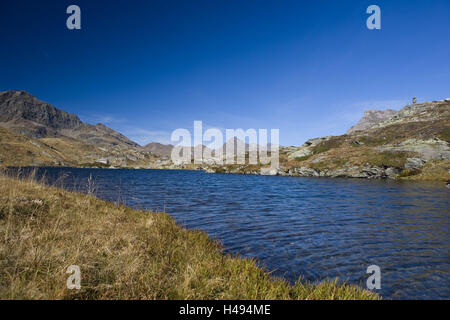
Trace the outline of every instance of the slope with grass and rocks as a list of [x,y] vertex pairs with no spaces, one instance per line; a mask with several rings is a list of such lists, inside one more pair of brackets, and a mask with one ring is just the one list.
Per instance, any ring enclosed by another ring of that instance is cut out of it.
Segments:
[[[378,178],[424,180],[439,180],[446,181],[450,180],[450,99],[425,103],[409,105],[397,112],[391,110],[366,112],[362,120],[345,134],[340,136],[328,136],[309,140],[300,147],[280,147],[280,165],[276,170],[268,171],[272,175],[319,177]],[[260,174],[261,166],[247,165],[218,167],[219,172],[253,174]]]

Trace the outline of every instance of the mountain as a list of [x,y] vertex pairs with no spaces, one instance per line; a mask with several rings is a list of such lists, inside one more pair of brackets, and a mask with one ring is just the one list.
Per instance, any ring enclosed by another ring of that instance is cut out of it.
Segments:
[[[279,147],[279,167],[273,168],[259,164],[255,165],[245,164],[221,165],[214,159],[208,159],[202,164],[171,163],[170,156],[174,146],[152,143],[142,147],[114,130],[102,124],[93,125],[82,122],[76,115],[70,114],[36,98],[24,91],[0,92],[0,166],[61,166],[84,167],[110,167],[180,169],[201,169],[211,172],[253,174],[272,174],[290,176],[412,179],[419,180],[450,180],[450,99],[415,104],[406,106],[399,111],[389,110],[382,111],[368,110],[360,121],[344,135],[322,137],[309,140],[299,147]],[[232,141],[235,151],[240,143],[246,150],[250,149],[247,144],[235,137]],[[215,155],[214,151],[202,146],[203,151]]]
[[366,110],[361,120],[354,126],[350,128],[346,133],[349,134],[359,131],[367,130],[377,124],[387,120],[391,118],[397,114],[397,111],[389,109],[385,110]]
[[159,143],[154,142],[148,144],[143,147],[143,149],[157,156],[162,157],[170,157],[171,155],[172,149],[175,147],[172,145],[166,145]]
[[231,145],[235,155],[236,153],[237,155],[238,149],[245,151],[243,152],[249,152],[252,147],[252,150],[257,152],[262,151],[268,151],[270,152],[272,145],[271,143],[267,143],[266,145],[252,144],[246,143],[237,137],[233,137],[235,138],[231,138],[226,142],[222,145],[223,154],[226,154],[227,144]]
[[115,146],[138,147],[138,145],[121,134],[109,128],[102,124],[93,125],[84,123],[74,114],[70,114],[36,98],[30,94],[24,91],[7,91],[5,92],[0,92],[0,126],[11,130],[17,133],[33,138],[64,137],[79,139],[86,141],[99,146]]
[[450,180],[450,99],[407,105],[398,112],[390,110],[377,112],[373,110],[365,113],[363,119],[346,134],[341,136],[329,137],[314,139],[313,143],[307,143],[301,147],[287,152],[288,161],[284,162],[287,167],[298,175],[316,176],[374,178],[397,178],[427,180]]
[[372,179],[379,178],[425,180],[450,180],[450,99],[407,105],[398,112],[391,110],[380,111],[374,110],[368,110],[362,119],[344,135],[323,137],[311,139],[299,147],[280,147],[279,167],[275,169],[260,165],[256,166],[248,165],[241,166],[231,165],[216,169],[216,172],[251,174],[264,174],[288,176],[367,178]]
[[[143,149],[157,156],[166,158],[170,157],[174,146],[170,144],[166,145],[159,143],[154,142],[148,144],[143,147]],[[236,137],[234,137],[227,142],[223,144],[222,149],[223,155],[227,154],[226,153],[226,147],[227,143],[231,143],[233,147],[234,153],[237,154],[238,145],[243,148],[241,149],[246,151],[244,152],[248,152],[250,148],[250,145],[244,142]],[[216,150],[210,149],[204,145],[202,145],[203,152],[209,153],[214,157],[216,153]],[[194,154],[195,149],[193,146],[191,149],[191,154]],[[266,147],[269,152],[270,150],[270,143]],[[259,150],[259,145],[256,145],[254,149]]]
[[0,93],[0,124],[1,142],[0,165],[13,166],[64,166],[85,167],[83,166],[151,168],[170,166],[170,163],[160,161],[159,156],[148,151],[118,132],[102,124],[93,125],[82,122],[76,115],[68,113],[38,99],[25,91],[8,91]]

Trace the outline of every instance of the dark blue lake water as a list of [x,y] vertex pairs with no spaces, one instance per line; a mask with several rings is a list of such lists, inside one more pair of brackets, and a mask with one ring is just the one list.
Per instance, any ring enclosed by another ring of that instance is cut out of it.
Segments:
[[365,287],[367,277],[366,270],[369,265],[378,265],[381,269],[381,288],[378,292],[385,298],[398,299],[450,299],[449,282],[450,262],[449,258],[450,238],[450,190],[445,188],[444,183],[432,183],[275,177],[211,174],[195,171],[77,169],[66,168],[48,168],[39,170],[45,173],[50,184],[64,175],[63,183],[65,188],[83,191],[91,174],[95,182],[96,193],[99,198],[115,201],[119,199],[132,207],[167,211],[183,226],[204,230],[212,237],[223,243],[226,252],[237,253],[243,256],[256,258],[269,270],[293,282],[301,275],[305,280],[316,281],[336,277]]

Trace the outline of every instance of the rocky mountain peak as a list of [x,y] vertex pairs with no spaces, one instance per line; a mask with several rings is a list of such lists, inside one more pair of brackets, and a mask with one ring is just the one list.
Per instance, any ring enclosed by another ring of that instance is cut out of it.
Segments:
[[17,133],[26,135],[32,138],[63,137],[68,137],[82,140],[97,145],[115,146],[120,145],[128,147],[140,147],[136,143],[114,130],[102,124],[92,125],[82,122],[75,114],[70,114],[34,97],[34,96],[25,91],[17,90],[0,92],[0,126],[11,130]]
[[361,120],[354,126],[350,128],[347,132],[347,134],[351,134],[357,131],[361,131],[366,130],[374,126],[395,116],[398,112],[391,109],[385,110],[366,110]]
[[0,122],[13,122],[30,121],[39,126],[40,125],[52,129],[73,129],[82,125],[82,121],[77,116],[58,109],[47,103],[39,100],[27,92],[16,90],[0,92]]

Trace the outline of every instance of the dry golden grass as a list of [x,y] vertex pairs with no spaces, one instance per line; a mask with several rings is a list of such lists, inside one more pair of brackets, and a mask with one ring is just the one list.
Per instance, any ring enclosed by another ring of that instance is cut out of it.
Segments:
[[31,139],[23,135],[17,134],[0,126],[0,164],[7,166],[21,166],[37,164],[47,164],[51,165],[63,160],[59,153],[56,152],[46,145],[39,143],[36,139]]
[[429,160],[424,167],[416,171],[414,175],[406,175],[400,178],[403,180],[432,181],[450,181],[450,161],[435,161]]
[[[221,247],[203,232],[186,230],[178,226],[170,216],[164,213],[134,210],[108,202],[102,201],[93,196],[71,192],[37,183],[30,179],[18,179],[0,175],[0,299],[7,299],[379,299],[377,295],[354,286],[328,281],[315,285],[300,281],[293,286],[281,279],[274,278],[257,266],[255,261],[223,254]],[[81,290],[70,290],[66,289],[67,269],[71,265],[78,265],[81,269]]]

